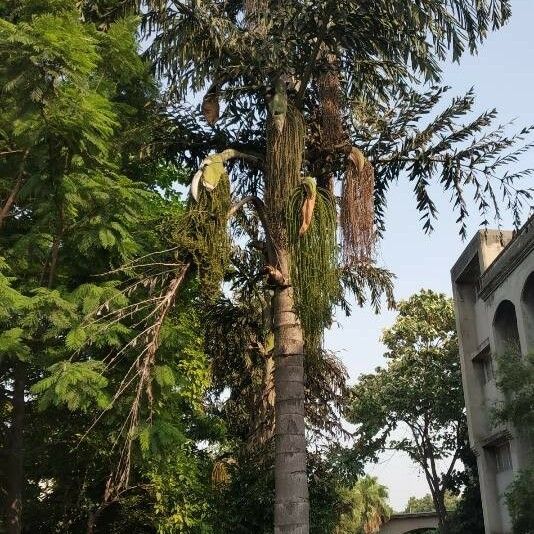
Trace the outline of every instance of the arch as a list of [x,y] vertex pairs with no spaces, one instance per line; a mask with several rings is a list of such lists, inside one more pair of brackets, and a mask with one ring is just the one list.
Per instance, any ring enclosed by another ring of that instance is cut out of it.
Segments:
[[493,322],[494,333],[497,355],[509,353],[521,355],[519,333],[518,329],[516,312],[514,304],[509,300],[503,300],[499,305],[496,310]]
[[404,513],[392,515],[389,520],[380,527],[379,534],[425,534],[430,531],[438,529],[438,515],[434,512],[423,512],[421,513]]
[[534,271],[527,278],[523,287],[521,295],[521,304],[525,325],[525,330],[527,346],[526,348],[528,352],[534,352]]

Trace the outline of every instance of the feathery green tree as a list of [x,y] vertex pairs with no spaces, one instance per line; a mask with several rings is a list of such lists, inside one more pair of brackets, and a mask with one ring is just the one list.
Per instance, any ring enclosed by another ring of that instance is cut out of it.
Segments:
[[387,488],[378,483],[376,477],[365,476],[357,481],[357,483],[351,489],[345,489],[342,493],[344,503],[348,510],[341,514],[339,518],[339,522],[333,530],[334,534],[348,534],[352,533],[363,534],[372,534],[377,532],[382,524],[388,520],[392,512],[391,508],[388,503],[388,493]]
[[[149,155],[140,154],[140,148],[147,144],[153,123],[149,118],[157,110],[155,85],[136,47],[137,18],[119,18],[104,26],[84,21],[77,2],[69,0],[49,1],[27,0],[0,3],[0,85],[2,89],[0,128],[0,252],[2,258],[2,305],[0,355],[2,412],[6,417],[1,433],[2,463],[2,503],[5,507],[5,529],[9,534],[22,532],[22,502],[39,509],[39,503],[54,502],[46,522],[56,517],[58,495],[80,507],[49,528],[74,527],[79,509],[85,511],[84,524],[95,503],[99,504],[104,489],[99,487],[95,496],[81,490],[88,485],[87,473],[94,457],[87,453],[98,441],[68,456],[91,422],[88,412],[109,407],[113,377],[103,375],[109,353],[118,353],[128,337],[131,325],[115,323],[88,348],[82,343],[92,330],[80,328],[86,316],[104,306],[110,310],[124,305],[126,299],[115,281],[104,273],[130,259],[136,251],[161,246],[142,226],[162,217],[158,198],[151,190],[158,184],[153,180],[141,181],[147,170],[157,169]],[[37,410],[49,408],[70,422],[60,431],[52,415],[38,415]],[[63,459],[41,466],[33,451]],[[104,455],[102,468],[107,469],[115,455]],[[65,410],[79,410],[80,416],[65,417]],[[44,428],[50,429],[47,442],[38,432]],[[80,478],[78,468],[87,470],[85,478]],[[102,471],[95,470],[96,487]],[[28,511],[28,526],[31,522],[32,509]],[[40,516],[37,525],[46,521]]]

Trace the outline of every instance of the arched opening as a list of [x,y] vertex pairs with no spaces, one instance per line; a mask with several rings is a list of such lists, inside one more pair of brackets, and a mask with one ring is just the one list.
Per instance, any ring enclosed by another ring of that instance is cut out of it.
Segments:
[[528,352],[534,352],[534,271],[528,277],[523,288],[521,299],[522,308],[525,324],[527,347]]
[[520,356],[521,352],[519,335],[517,323],[517,318],[514,304],[508,300],[504,300],[499,305],[496,311],[493,324],[495,337],[497,356],[507,354]]

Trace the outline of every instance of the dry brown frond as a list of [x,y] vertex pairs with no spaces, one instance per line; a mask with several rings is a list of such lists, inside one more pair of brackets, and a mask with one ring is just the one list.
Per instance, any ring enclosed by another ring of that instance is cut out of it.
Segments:
[[207,122],[212,126],[216,123],[219,118],[220,111],[219,96],[219,87],[217,84],[213,84],[208,90],[203,99],[202,106],[202,112]]
[[347,159],[347,165],[342,187],[340,221],[342,237],[342,252],[344,264],[350,266],[356,263],[370,261],[374,254],[376,239],[374,224],[374,172],[373,167],[358,148],[353,147]]
[[343,141],[344,133],[341,111],[341,90],[339,74],[336,64],[335,56],[329,54],[327,59],[329,66],[328,70],[320,75],[317,80],[317,86],[319,102],[319,116],[321,143],[323,149],[331,149]]
[[217,486],[222,485],[228,483],[230,479],[228,471],[227,464],[225,460],[218,460],[214,462],[214,463],[211,475],[211,478],[213,486]]
[[[108,504],[117,499],[120,494],[129,488],[132,448],[140,422],[140,415],[143,398],[146,398],[150,420],[152,412],[153,397],[152,388],[152,372],[156,359],[156,354],[160,344],[160,335],[162,326],[176,299],[178,292],[192,265],[191,263],[173,264],[165,262],[155,262],[144,266],[164,267],[172,266],[173,276],[169,277],[169,271],[153,275],[159,280],[157,285],[150,277],[144,277],[130,285],[125,291],[130,291],[141,285],[152,291],[160,284],[161,289],[158,294],[133,305],[128,305],[103,316],[107,319],[112,316],[111,322],[107,321],[108,326],[118,321],[148,308],[152,308],[135,327],[144,324],[144,328],[117,353],[107,361],[107,368],[111,367],[117,359],[129,349],[133,349],[142,340],[142,349],[137,355],[132,364],[124,376],[111,401],[109,408],[136,382],[134,397],[128,414],[123,423],[116,439],[116,443],[123,442],[118,462],[107,480],[104,495],[104,503]],[[84,436],[99,422],[105,412],[101,412],[94,420]],[[102,317],[102,313],[97,313],[93,321],[98,323]],[[105,303],[101,309],[107,309]],[[132,268],[140,266],[133,264]]]

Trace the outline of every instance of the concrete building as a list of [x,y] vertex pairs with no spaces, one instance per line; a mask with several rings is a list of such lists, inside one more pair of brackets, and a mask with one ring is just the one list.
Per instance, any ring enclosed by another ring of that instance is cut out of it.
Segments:
[[511,532],[511,524],[504,496],[516,473],[526,465],[530,444],[511,426],[496,425],[491,415],[493,405],[503,399],[496,385],[496,355],[504,354],[521,357],[534,350],[534,217],[516,234],[508,231],[482,230],[475,235],[453,267],[451,273],[459,339],[463,382],[471,446],[477,457],[486,534],[507,534]]

